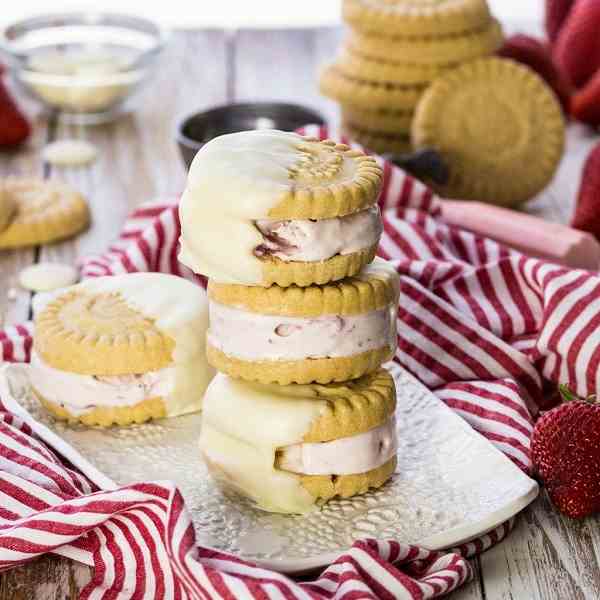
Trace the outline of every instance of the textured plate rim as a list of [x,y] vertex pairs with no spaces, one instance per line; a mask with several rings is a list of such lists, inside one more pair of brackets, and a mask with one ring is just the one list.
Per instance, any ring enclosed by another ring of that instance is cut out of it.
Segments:
[[[430,536],[422,540],[418,540],[415,544],[432,550],[441,550],[455,547],[484,535],[520,512],[536,499],[539,493],[539,484],[520,470],[499,450],[459,417],[469,435],[480,436],[493,452],[512,465],[521,478],[528,483],[528,487],[523,493],[501,508],[486,515],[484,519],[476,520],[450,529],[444,532]],[[34,432],[55,451],[85,473],[94,483],[104,489],[118,489],[117,484],[99,470],[74,447],[49,428],[35,419],[12,395],[6,381],[9,370],[20,365],[8,364],[0,368],[0,389],[6,407],[27,422]],[[282,559],[243,559],[265,568],[285,574],[297,574],[321,568],[331,564],[350,549],[325,553],[308,558]],[[407,372],[413,383],[432,393],[411,374]],[[221,551],[208,545],[202,545],[210,550]]]

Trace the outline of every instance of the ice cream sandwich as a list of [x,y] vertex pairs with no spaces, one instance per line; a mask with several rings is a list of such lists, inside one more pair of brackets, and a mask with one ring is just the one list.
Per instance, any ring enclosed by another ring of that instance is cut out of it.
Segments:
[[392,265],[381,259],[377,259],[358,275],[322,286],[299,287],[294,285],[286,288],[275,286],[268,288],[221,284],[210,281],[208,286],[210,326],[207,336],[207,353],[209,362],[218,370],[237,378],[264,383],[288,384],[317,382],[324,383],[354,379],[378,369],[382,363],[392,358],[396,348],[396,315],[398,299],[399,278]]
[[66,289],[36,316],[34,344],[30,369],[30,378],[34,392],[44,406],[56,417],[73,422],[103,426],[137,424],[150,419],[174,416],[200,410],[203,394],[214,373],[206,361],[205,344],[208,316],[206,293],[202,288],[178,277],[155,273],[139,273],[91,279]]
[[276,386],[246,383],[219,373],[212,382],[205,395],[200,444],[201,451],[212,475],[225,489],[233,490],[251,499],[262,510],[284,513],[305,513],[333,497],[348,498],[382,486],[394,473],[397,462],[397,446],[396,425],[394,417],[396,396],[393,379],[386,370],[381,369],[359,379],[341,384]]
[[377,202],[382,182],[382,171],[375,159],[344,145],[279,131],[264,130],[235,133],[213,139],[198,152],[191,166],[185,191],[180,202],[181,238],[180,261],[195,272],[206,276],[218,283],[252,286],[323,284],[356,274],[374,258],[382,228]]

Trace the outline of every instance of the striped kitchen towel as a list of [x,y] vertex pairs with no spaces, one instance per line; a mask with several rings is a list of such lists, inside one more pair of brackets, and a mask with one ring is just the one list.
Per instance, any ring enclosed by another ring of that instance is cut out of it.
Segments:
[[[553,402],[547,391],[561,381],[583,396],[599,390],[600,347],[596,343],[600,330],[600,277],[531,258],[442,222],[437,199],[428,188],[383,160],[384,184],[380,202],[385,227],[378,254],[392,262],[401,276],[401,295],[398,309],[399,341],[396,359],[526,472],[530,470],[529,441],[536,412]],[[435,598],[461,585],[471,574],[466,558],[501,540],[512,527],[512,521],[471,544],[446,552],[432,552],[393,541],[360,540],[313,582],[299,583],[236,558],[197,547],[191,523],[178,490],[165,482],[140,484],[116,490],[98,490],[87,477],[66,463],[34,434],[35,426],[0,403],[0,569],[9,568],[46,552],[54,552],[94,566],[94,578],[84,591],[83,598],[408,598]],[[177,262],[177,245],[180,230],[176,202],[141,205],[128,220],[119,239],[102,254],[81,260],[81,273],[86,278],[134,271],[163,271],[206,283]],[[31,344],[30,323],[0,331],[0,348],[6,361],[28,361]],[[306,127],[305,133],[327,138],[325,128]]]

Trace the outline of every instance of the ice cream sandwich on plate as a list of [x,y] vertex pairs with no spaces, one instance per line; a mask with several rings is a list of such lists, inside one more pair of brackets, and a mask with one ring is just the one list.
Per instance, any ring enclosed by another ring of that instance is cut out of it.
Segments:
[[246,383],[219,373],[209,387],[205,396],[200,447],[212,476],[226,489],[233,490],[254,501],[258,507],[267,511],[285,513],[305,513],[333,497],[348,498],[382,486],[394,473],[397,462],[397,441],[394,415],[396,400],[394,381],[387,371],[381,369],[376,372],[346,383],[278,386]]
[[218,370],[237,378],[264,383],[326,383],[354,379],[376,370],[394,355],[397,341],[396,322],[399,288],[399,278],[393,266],[385,261],[378,259],[354,277],[320,286],[260,287],[220,284],[210,280],[208,289],[209,297],[210,326],[207,338],[208,361]]
[[208,308],[205,290],[179,277],[155,273],[141,273],[95,278],[68,288],[42,310],[35,319],[35,337],[30,369],[30,378],[34,392],[44,406],[58,418],[90,425],[110,426],[140,423],[150,419],[179,415],[200,410],[204,392],[214,372],[205,359],[205,338],[208,325]]

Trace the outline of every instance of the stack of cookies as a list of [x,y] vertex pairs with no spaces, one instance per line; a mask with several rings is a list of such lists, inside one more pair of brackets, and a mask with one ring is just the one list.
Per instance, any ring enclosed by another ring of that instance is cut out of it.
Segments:
[[344,18],[351,27],[351,31],[336,62],[323,71],[320,81],[321,91],[341,104],[343,129],[348,136],[374,151],[400,153],[411,150],[410,133],[414,111],[423,93],[431,83],[441,75],[461,64],[494,53],[502,44],[502,31],[499,22],[491,16],[486,0],[344,0]]
[[335,496],[348,497],[380,486],[392,476],[396,466],[395,393],[392,377],[380,366],[395,353],[398,279],[393,267],[374,257],[382,229],[377,202],[383,175],[375,160],[344,145],[277,131],[252,131],[218,137],[204,146],[193,161],[180,207],[182,230],[180,260],[195,272],[209,277],[209,330],[207,336],[207,360],[219,371],[204,397],[201,450],[215,480],[253,500],[263,510],[286,513],[302,513]]

